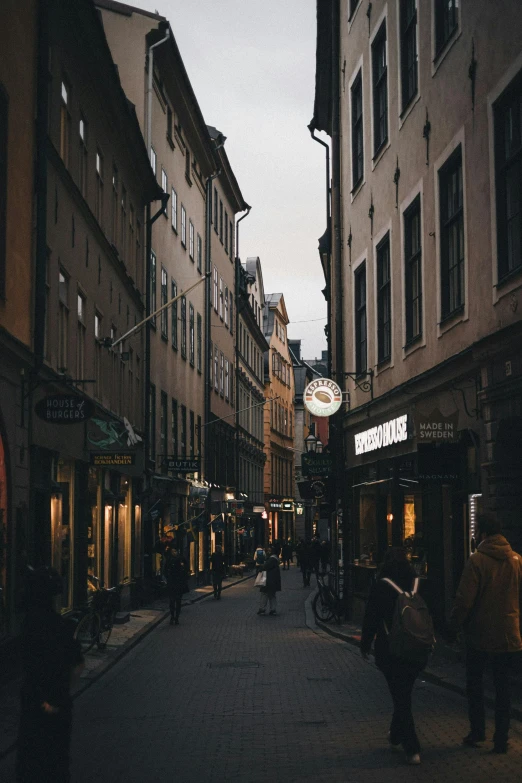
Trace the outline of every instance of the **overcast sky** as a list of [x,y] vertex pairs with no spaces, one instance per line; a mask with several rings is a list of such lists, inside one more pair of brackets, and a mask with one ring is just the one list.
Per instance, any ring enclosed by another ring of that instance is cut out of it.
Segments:
[[304,359],[319,357],[325,348],[326,303],[321,291],[325,284],[317,250],[318,240],[326,228],[325,201],[325,149],[312,140],[307,128],[313,113],[315,66],[316,0],[140,0],[127,0],[129,4],[161,14],[169,20],[205,121],[216,127],[227,137],[226,151],[246,202],[252,206],[251,214],[240,223],[239,254],[243,261],[249,256],[260,256],[266,293],[283,292],[290,321],[289,337],[301,340]]

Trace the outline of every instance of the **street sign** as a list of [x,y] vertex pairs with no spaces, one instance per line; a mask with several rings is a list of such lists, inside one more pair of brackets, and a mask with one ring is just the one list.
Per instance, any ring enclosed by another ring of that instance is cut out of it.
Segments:
[[95,405],[93,401],[75,394],[58,394],[46,396],[36,404],[34,409],[37,416],[47,422],[55,424],[71,424],[84,422],[91,418],[95,411]]

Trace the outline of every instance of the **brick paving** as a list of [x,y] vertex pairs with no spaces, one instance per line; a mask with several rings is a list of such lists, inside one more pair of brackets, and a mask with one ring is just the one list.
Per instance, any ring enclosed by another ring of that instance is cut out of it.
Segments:
[[[419,679],[414,695],[414,709],[423,750],[421,767],[405,767],[402,754],[392,752],[386,745],[391,703],[379,671],[361,658],[356,647],[306,626],[305,604],[308,591],[302,588],[296,568],[282,573],[283,591],[279,597],[279,616],[256,616],[258,592],[250,579],[226,591],[219,603],[210,598],[183,608],[179,628],[163,621],[76,699],[73,750],[73,783],[144,783],[218,783],[292,783],[327,780],[339,783],[391,783],[426,780],[435,782],[520,780],[521,724],[513,722],[510,753],[506,756],[491,756],[487,751],[464,748],[459,742],[467,731],[466,702],[461,695]],[[0,763],[0,781],[12,781],[12,754]],[[488,736],[493,732],[489,715]]]

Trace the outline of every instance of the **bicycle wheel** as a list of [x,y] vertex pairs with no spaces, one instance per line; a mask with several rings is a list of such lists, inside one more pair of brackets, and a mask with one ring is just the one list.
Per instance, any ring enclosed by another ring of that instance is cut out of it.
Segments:
[[312,602],[312,607],[315,617],[319,620],[323,622],[328,622],[333,618],[334,614],[330,607],[325,603],[321,594],[322,593],[317,593]]
[[82,652],[87,652],[92,648],[98,637],[100,620],[97,614],[88,613],[81,619],[76,628],[74,636],[81,644]]
[[105,649],[111,635],[115,617],[115,611],[108,608],[101,612],[100,621],[100,625],[97,642],[98,649]]

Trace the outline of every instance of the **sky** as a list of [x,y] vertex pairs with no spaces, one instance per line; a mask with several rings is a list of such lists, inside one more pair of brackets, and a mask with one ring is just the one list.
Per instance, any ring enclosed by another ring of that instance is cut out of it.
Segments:
[[325,284],[318,252],[318,239],[326,229],[325,149],[312,140],[307,127],[313,115],[315,70],[316,0],[142,0],[126,0],[128,4],[164,15],[169,21],[206,123],[217,127],[227,138],[226,151],[245,200],[253,209],[239,225],[239,254],[243,262],[250,256],[260,256],[265,294],[283,292],[290,323],[287,331],[290,339],[302,339],[302,357],[306,359],[320,358],[325,346],[326,302],[321,292]]

